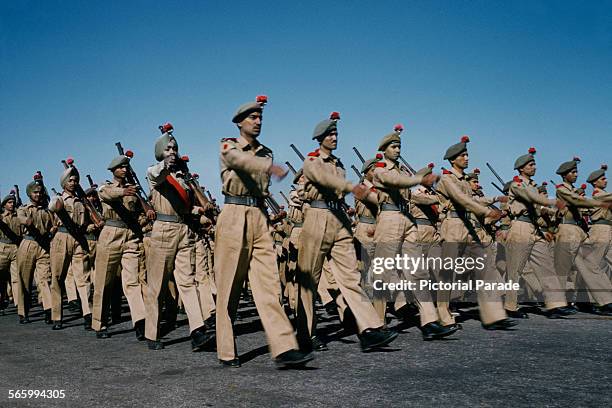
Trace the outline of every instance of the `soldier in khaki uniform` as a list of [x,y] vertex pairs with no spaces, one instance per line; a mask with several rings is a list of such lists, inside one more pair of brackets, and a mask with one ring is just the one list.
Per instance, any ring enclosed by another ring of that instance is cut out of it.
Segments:
[[[419,238],[418,225],[410,209],[411,195],[410,187],[420,184],[426,187],[430,187],[437,178],[431,171],[410,176],[401,169],[398,160],[401,153],[401,127],[396,127],[395,131],[383,137],[378,146],[378,151],[383,152],[383,157],[376,163],[373,178],[373,183],[378,193],[378,203],[380,207],[374,239],[376,246],[374,258],[394,258],[398,255],[417,259],[422,257],[424,250]],[[440,325],[438,316],[431,292],[426,288],[421,290],[420,285],[421,280],[429,280],[429,270],[422,265],[413,270],[393,268],[389,270],[385,267],[384,278],[385,282],[396,282],[400,280],[413,281],[417,288],[412,293],[419,309],[420,321],[420,327],[424,340],[431,340],[446,337],[458,330],[458,326],[450,325],[446,327]]]
[[[549,207],[563,208],[563,203],[557,200],[550,200],[539,193],[537,185],[532,179],[536,172],[535,149],[530,148],[528,153],[517,158],[513,168],[520,173],[513,180],[510,186],[509,194],[510,198],[509,208],[512,219],[511,226],[506,241],[506,254],[508,279],[517,282],[524,272],[528,262],[532,264],[530,270],[535,276],[543,292],[548,317],[553,318],[569,315],[573,312],[566,308],[567,304],[558,278],[554,270],[554,257],[553,250],[550,244],[551,237],[545,233],[538,222],[539,218],[547,214],[552,216],[556,212]],[[505,306],[508,315],[512,317],[527,318],[527,314],[518,309],[517,291],[510,291],[506,293]]]
[[80,300],[85,329],[91,330],[91,313],[89,301],[90,283],[89,271],[85,269],[85,256],[89,250],[85,236],[91,223],[82,200],[77,197],[75,192],[80,180],[80,176],[76,168],[70,165],[62,174],[60,178],[60,184],[64,190],[60,196],[53,197],[48,207],[55,212],[57,217],[58,231],[52,240],[50,249],[52,280],[51,288],[52,302],[52,319],[54,323],[53,330],[59,330],[63,328],[62,317],[63,308],[62,291],[69,267],[71,267],[75,279]]
[[113,158],[107,169],[113,173],[113,180],[102,185],[99,192],[99,196],[102,202],[102,214],[105,224],[100,234],[95,267],[97,272],[94,284],[93,319],[93,327],[98,338],[108,338],[107,323],[110,302],[117,269],[121,268],[121,277],[123,292],[127,299],[134,328],[138,340],[144,340],[145,318],[145,307],[143,297],[143,288],[139,278],[139,262],[143,252],[142,239],[142,228],[148,221],[141,204],[137,197],[137,187],[126,184],[126,177],[130,158],[124,155]]
[[356,250],[359,263],[359,268],[361,272],[361,282],[369,296],[373,297],[372,288],[372,280],[368,273],[375,248],[374,239],[374,235],[376,227],[376,220],[379,210],[376,189],[372,183],[374,170],[377,159],[368,159],[362,166],[361,172],[363,176],[362,182],[370,191],[363,200],[355,199],[355,210],[357,221],[354,233],[354,237],[357,246]]
[[[594,244],[596,252],[593,256],[594,259],[601,259],[600,267],[607,272],[608,278],[612,279],[612,212],[610,209],[596,208],[591,212],[591,221],[592,223],[589,234],[591,239]],[[593,186],[592,197],[599,201],[608,202],[612,202],[612,193],[606,192],[607,182],[607,178],[605,173],[607,169],[607,165],[602,165],[601,168],[591,173],[586,181]]]
[[38,290],[41,294],[46,323],[50,325],[52,304],[50,287],[51,281],[50,258],[49,253],[51,238],[56,229],[53,215],[47,208],[47,201],[41,175],[36,174],[32,182],[27,185],[26,192],[32,203],[19,208],[17,212],[18,220],[24,228],[24,235],[17,252],[17,266],[19,271],[20,283],[18,294],[18,312],[21,323],[29,323],[29,312],[31,307],[32,289],[32,279],[36,279]]
[[288,367],[305,364],[313,358],[311,354],[299,352],[292,327],[281,305],[280,280],[269,219],[263,206],[265,197],[269,195],[268,188],[271,175],[280,179],[288,173],[285,169],[274,164],[272,151],[257,141],[261,131],[263,106],[268,99],[259,96],[257,101],[241,105],[232,119],[239,129],[240,138],[221,139],[221,155],[220,159],[222,191],[225,196],[225,204],[218,218],[215,240],[214,263],[217,288],[217,309],[216,320],[218,357],[222,365],[232,367],[240,367],[240,362],[237,355],[233,330],[240,294],[245,281],[248,277],[257,309],[265,332],[272,356],[278,365]]
[[[463,136],[460,142],[448,148],[443,159],[450,161],[451,170],[444,170],[436,189],[440,199],[440,208],[443,218],[440,229],[442,241],[442,257],[456,259],[460,257],[476,259],[484,257],[484,247],[471,221],[471,212],[486,224],[496,222],[502,215],[500,211],[483,206],[473,199],[470,185],[466,178],[465,170],[468,166],[469,160],[467,150],[468,136]],[[516,321],[508,319],[503,307],[501,296],[497,292],[480,290],[477,292],[481,321],[483,328],[491,330],[504,330],[516,325]],[[455,320],[449,309],[450,291],[446,290],[438,291],[437,303],[439,315],[443,325],[455,325]],[[484,268],[474,269],[474,278],[494,284],[502,279],[495,268]],[[455,270],[442,268],[441,273],[441,281],[448,283],[453,281]]]
[[212,325],[214,324],[214,316],[216,312],[216,307],[213,294],[214,282],[214,278],[212,270],[213,266],[209,254],[212,250],[211,238],[208,231],[213,226],[209,224],[206,228],[200,231],[196,240],[196,250],[195,265],[197,288],[199,300],[203,318],[206,323]]
[[291,227],[289,235],[287,271],[286,276],[287,284],[284,295],[287,297],[291,310],[295,313],[297,309],[297,288],[295,280],[297,267],[298,251],[301,233],[303,225],[303,218],[304,204],[298,193],[303,188],[304,180],[301,168],[294,178],[293,183],[298,187],[289,193],[288,218]]
[[332,264],[331,270],[344,300],[351,310],[356,320],[361,346],[364,351],[387,345],[397,337],[397,333],[382,328],[385,322],[377,314],[364,291],[359,285],[361,278],[358,268],[350,220],[343,208],[344,194],[351,192],[359,199],[364,199],[369,191],[365,185],[354,185],[346,180],[344,167],[338,158],[331,153],[337,148],[337,120],[328,119],[319,123],[314,129],[313,140],[318,140],[319,148],[308,154],[303,166],[305,181],[303,197],[310,204],[304,215],[304,224],[301,237],[301,245],[298,252],[298,271],[299,297],[297,319],[298,338],[302,349],[311,350],[313,345],[312,336],[316,336],[315,295],[321,276],[324,260],[329,259]]
[[557,198],[566,202],[567,206],[561,213],[562,218],[556,238],[555,251],[555,267],[562,286],[566,284],[567,278],[572,268],[575,267],[579,276],[582,280],[589,295],[594,301],[599,311],[603,314],[612,314],[612,283],[600,266],[601,258],[595,259],[592,255],[596,246],[587,233],[589,227],[585,224],[580,212],[581,208],[599,208],[609,211],[612,204],[609,202],[585,198],[580,196],[573,185],[577,178],[578,171],[577,166],[581,159],[575,157],[572,161],[562,163],[555,172],[563,178],[563,183],[556,185]]
[[9,194],[2,200],[1,207],[2,213],[0,217],[0,310],[4,310],[9,303],[7,287],[10,282],[13,299],[17,304],[19,289],[19,274],[17,266],[17,250],[22,238],[22,232],[21,225],[17,217],[16,207],[16,198],[14,194]]
[[[149,349],[158,350],[164,347],[159,338],[159,317],[161,296],[167,292],[169,277],[173,275],[188,318],[192,348],[195,351],[208,347],[214,338],[214,332],[208,331],[203,319],[198,297],[195,273],[195,235],[189,225],[199,220],[205,209],[194,205],[193,193],[184,180],[184,174],[181,166],[182,160],[178,155],[178,143],[172,134],[173,126],[168,123],[159,127],[163,134],[155,142],[155,157],[158,163],[148,168],[147,174],[150,186],[152,205],[157,213],[150,240],[150,248],[147,254],[147,294],[145,298],[146,316],[145,335]],[[166,308],[174,309],[173,301],[166,298]]]

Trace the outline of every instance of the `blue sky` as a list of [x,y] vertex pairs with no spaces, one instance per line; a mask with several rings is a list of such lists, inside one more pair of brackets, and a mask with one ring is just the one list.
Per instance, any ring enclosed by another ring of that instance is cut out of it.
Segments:
[[[99,182],[111,176],[105,167],[116,154],[114,142],[119,141],[136,153],[133,163],[140,176],[153,161],[153,145],[160,123],[172,121],[182,153],[190,155],[192,170],[201,174],[203,183],[219,196],[218,154],[220,138],[238,135],[231,118],[236,107],[262,93],[269,96],[261,141],[273,149],[278,162],[298,162],[288,143],[294,143],[306,153],[315,147],[311,139],[312,128],[333,110],[341,112],[339,155],[347,167],[358,162],[350,147],[356,144],[366,156],[373,156],[378,142],[397,122],[404,123],[403,154],[415,168],[434,161],[439,169],[445,149],[465,134],[471,136],[471,165],[482,168],[482,183],[491,195],[493,178],[484,165],[489,160],[506,179],[514,175],[511,164],[532,145],[538,149],[538,181],[551,179],[558,164],[578,154],[582,159],[580,182],[603,162],[612,163],[612,1],[397,1],[221,2],[199,1],[5,1],[0,2],[0,115],[5,135],[0,142],[3,155],[0,185],[3,196],[15,182],[23,188],[36,170],[42,170],[49,187],[57,187],[62,158],[73,156],[82,174],[90,173]],[[287,181],[272,186],[272,191],[288,187]]]

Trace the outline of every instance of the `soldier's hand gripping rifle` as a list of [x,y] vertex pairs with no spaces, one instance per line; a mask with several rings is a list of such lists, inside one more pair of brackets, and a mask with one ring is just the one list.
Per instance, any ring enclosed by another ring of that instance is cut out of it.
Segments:
[[[77,182],[75,191],[76,195],[82,202],[84,206],[88,212],[92,221],[96,228],[101,229],[104,225],[104,220],[102,216],[92,203],[88,200],[85,192],[80,183]],[[77,170],[72,157],[61,161],[64,166],[66,170],[71,167]]]
[[[147,194],[139,180],[137,175],[130,163],[127,163],[127,169],[126,180],[128,184],[135,186],[137,189],[137,197],[145,213],[150,220],[155,220],[155,211],[153,207],[148,198]],[[132,160],[134,153],[130,150],[124,151],[124,150],[120,142],[115,143],[119,155],[124,155]]]
[[187,156],[183,156],[178,158],[179,165],[178,166],[181,170],[183,175],[183,179],[188,186],[193,192],[197,203],[205,212],[213,209],[214,207],[205,195],[202,189],[197,181],[190,172],[188,167],[189,157]]
[[211,214],[212,217],[216,217],[220,212],[220,209],[216,203],[215,199],[210,192],[210,191],[203,187],[199,182],[199,174],[195,173],[192,173],[191,175],[197,185],[202,191],[206,196],[211,206],[210,208]]

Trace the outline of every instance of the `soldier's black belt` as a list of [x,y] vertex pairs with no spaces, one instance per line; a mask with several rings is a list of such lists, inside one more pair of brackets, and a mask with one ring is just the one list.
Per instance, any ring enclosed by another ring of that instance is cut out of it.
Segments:
[[126,229],[129,228],[127,224],[124,221],[116,219],[108,219],[106,220],[105,221],[105,225],[113,227]]
[[601,219],[599,220],[593,221],[592,225],[605,225],[612,226],[612,221],[605,219]]
[[405,213],[409,211],[409,207],[408,206],[404,204],[400,204],[400,206],[390,203],[385,203],[381,205],[381,211],[396,211],[400,212]]
[[24,240],[36,241],[35,237],[34,237],[30,235],[25,234],[23,237]]
[[454,211],[450,211],[449,210],[448,215],[450,218],[467,218],[469,217],[471,213],[467,211],[460,212]]
[[166,222],[173,223],[184,223],[184,222],[183,218],[177,215],[173,215],[165,214],[158,213],[156,217],[156,221]]
[[263,203],[263,199],[261,198],[250,196],[237,196],[225,195],[224,202],[226,204],[233,204],[246,206],[257,207],[261,207]]
[[296,228],[300,228],[303,227],[303,222],[294,222],[292,221],[290,222],[292,226]]
[[417,225],[421,225],[434,226],[430,219],[424,218],[417,218],[416,217],[415,222]]
[[501,224],[503,225],[500,225],[499,229],[502,230],[508,230],[510,229],[510,225],[505,224]]
[[283,241],[279,241],[275,240],[274,243],[278,245],[281,245],[282,247]]
[[527,216],[523,215],[521,215],[519,216],[518,217],[514,219],[518,221],[534,224],[531,218]]
[[97,239],[96,235],[92,234],[86,234],[85,237],[87,240],[92,241],[97,241]]
[[68,229],[64,226],[59,226],[58,228],[58,232],[67,233],[69,233]]
[[374,224],[376,223],[376,219],[374,217],[360,216],[358,217],[359,221],[360,222],[366,224]]
[[9,239],[4,237],[0,237],[0,243],[10,244],[14,244],[14,242],[13,241]]
[[316,200],[312,200],[310,203],[311,208],[326,209],[332,210],[334,211],[338,211],[342,209],[342,203],[339,201],[334,201]]

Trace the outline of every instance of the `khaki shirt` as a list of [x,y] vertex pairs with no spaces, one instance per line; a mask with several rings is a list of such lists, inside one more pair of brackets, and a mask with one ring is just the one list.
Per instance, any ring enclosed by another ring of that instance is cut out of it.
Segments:
[[269,195],[270,176],[268,172],[273,163],[273,154],[271,150],[262,144],[258,144],[254,147],[249,144],[241,135],[239,138],[229,138],[221,139],[221,147],[220,164],[222,188],[223,194],[235,196],[243,196],[266,197]]
[[292,223],[303,223],[304,216],[303,211],[303,203],[299,195],[297,190],[290,191],[289,197],[288,216],[288,220]]
[[[172,172],[165,166],[164,162],[161,162],[148,168],[147,172],[151,193],[151,203],[155,211],[161,214],[170,215],[175,215],[183,217],[190,214],[198,214],[199,207],[193,206],[194,200],[193,193],[184,181],[180,172]],[[172,177],[187,194],[188,205],[184,202],[176,188],[168,181],[167,177]]]
[[428,219],[432,222],[434,227],[435,227],[439,219],[439,208],[438,210],[439,199],[437,195],[424,187],[421,186],[412,191],[411,202],[412,203],[411,210],[412,215],[416,218],[424,219]]
[[[9,212],[5,210],[0,217],[3,223],[7,225],[10,230],[14,232],[14,234],[20,237],[23,235],[22,228],[21,224],[17,216],[17,211]],[[7,240],[10,240],[10,237],[8,236],[0,229],[0,238]]]
[[409,188],[422,182],[422,176],[409,176],[402,171],[398,163],[385,159],[378,162],[374,171],[373,184],[379,191],[378,195],[380,204],[391,204],[398,205],[404,202],[409,202],[411,195]]
[[[36,206],[31,203],[21,207],[17,211],[17,216],[21,224],[25,226],[27,218],[31,217],[33,221],[32,225],[43,236],[49,234],[54,226],[55,218],[52,212],[45,207],[47,206]],[[33,231],[29,231],[28,227],[25,227],[25,233],[29,235],[33,235]]]
[[595,208],[602,203],[601,201],[585,198],[580,196],[572,184],[567,182],[564,182],[556,186],[556,196],[567,203],[567,207],[560,212],[563,220],[570,221],[579,221],[582,216],[580,209],[585,208]]
[[439,195],[441,212],[446,213],[450,211],[470,211],[479,217],[483,217],[488,213],[489,209],[475,201],[472,197],[472,190],[470,184],[466,179],[466,175],[460,173],[453,168],[450,170],[444,170],[436,189]]
[[369,194],[365,197],[363,201],[355,199],[355,209],[357,217],[364,217],[375,218],[378,214],[378,192],[373,183],[364,178],[363,183],[370,190]]
[[[115,180],[111,181],[108,181],[99,188],[99,195],[102,205],[102,215],[105,220],[113,219],[114,220],[121,220],[125,222],[136,222],[143,228],[147,223],[147,219],[139,199],[135,196],[124,196],[123,193],[125,186],[121,185],[119,181]],[[117,206],[121,205],[127,210],[126,212],[132,218],[128,220],[122,219],[112,206],[118,207]]]
[[[600,220],[605,220],[612,221],[612,212],[610,209],[606,209],[598,207],[592,210],[591,215],[591,220],[594,222]],[[596,188],[592,194],[593,198],[599,201],[608,202],[612,202],[612,193]]]
[[[87,216],[85,207],[81,199],[68,193],[65,190],[61,195],[64,204],[64,208],[72,221],[80,230],[85,231],[88,224],[90,224],[89,217]],[[57,216],[57,225],[62,227],[63,221]]]
[[540,217],[542,206],[547,207],[553,205],[554,201],[550,200],[546,197],[540,194],[537,189],[537,185],[534,181],[523,176],[517,176],[510,186],[509,193],[509,208],[513,217],[524,216],[530,216],[529,209],[532,208],[535,213],[531,216]]
[[346,180],[346,173],[344,167],[339,159],[332,154],[328,155],[318,149],[313,152],[309,153],[303,165],[303,173],[306,180],[304,186],[303,197],[305,201],[321,200],[330,201],[336,201],[342,199],[344,195],[352,190],[353,184]]

